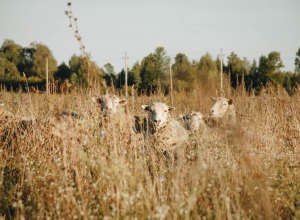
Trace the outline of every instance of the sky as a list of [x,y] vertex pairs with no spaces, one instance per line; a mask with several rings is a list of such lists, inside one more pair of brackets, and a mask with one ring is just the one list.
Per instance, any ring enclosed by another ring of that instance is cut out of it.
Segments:
[[[157,47],[163,47],[173,63],[175,56],[179,53],[185,54],[190,61],[195,60],[199,61],[201,57],[208,53],[215,59],[220,55],[222,50],[225,64],[229,55],[233,52],[241,58],[246,58],[252,63],[254,59],[258,62],[262,55],[266,56],[273,51],[280,52],[281,58],[285,67],[281,70],[288,71],[294,71],[295,67],[294,62],[297,52],[300,47],[300,0],[184,0],[105,0],[73,0],[71,7],[74,16],[78,18],[77,23],[79,32],[86,51],[91,54],[91,58],[100,68],[109,63],[114,66],[115,73],[119,73],[125,67],[125,52],[127,65],[129,69],[137,62],[141,62],[143,58],[154,52]],[[23,47],[28,47],[31,42],[41,43],[49,47],[59,66],[64,61],[67,65],[73,54],[82,55],[79,44],[75,37],[68,17],[64,12],[71,9],[67,5],[69,1],[57,0],[0,0],[0,46],[6,38],[12,40],[17,44]]]

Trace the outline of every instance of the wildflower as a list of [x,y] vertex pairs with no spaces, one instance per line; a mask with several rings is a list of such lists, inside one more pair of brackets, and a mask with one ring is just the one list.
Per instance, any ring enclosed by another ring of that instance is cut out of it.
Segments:
[[104,136],[104,130],[100,130],[100,134],[103,138]]
[[277,161],[278,160],[282,159],[282,155],[278,154],[276,157]]
[[159,181],[162,182],[166,179],[165,178],[164,176],[160,176]]
[[24,102],[28,102],[28,98],[23,98],[22,101]]

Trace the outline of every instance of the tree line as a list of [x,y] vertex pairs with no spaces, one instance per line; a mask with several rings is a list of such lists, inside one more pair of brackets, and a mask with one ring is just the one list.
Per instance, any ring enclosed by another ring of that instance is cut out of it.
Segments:
[[[87,87],[93,81],[101,82],[103,86],[113,86],[122,90],[125,84],[125,70],[123,69],[118,73],[115,72],[112,64],[108,63],[101,67],[91,60],[90,55],[86,57],[76,55],[72,55],[68,64],[64,63],[58,64],[51,51],[45,44],[33,42],[27,47],[22,47],[11,40],[6,39],[3,43],[0,50],[0,84],[4,85],[8,89],[18,90],[21,87],[32,87],[41,90],[45,90],[46,80],[46,58],[48,61],[48,78],[60,88],[67,84],[69,85],[68,89],[79,87]],[[199,59],[190,61],[186,55],[182,53],[178,53],[172,62],[166,51],[163,47],[157,47],[154,52],[143,58],[142,62],[136,62],[132,67],[127,69],[127,80],[128,86],[133,86],[140,93],[149,93],[156,90],[158,87],[163,88],[167,93],[170,86],[170,72],[172,73],[173,85],[173,89],[188,91],[195,88],[200,84],[204,86],[219,88],[220,84],[221,61],[218,56],[215,60],[208,52]],[[253,91],[257,94],[266,86],[270,84],[274,86],[282,86],[290,95],[294,92],[300,82],[300,47],[295,55],[295,68],[294,72],[281,70],[284,66],[279,52],[273,51],[268,54],[268,56],[262,55],[258,61],[254,60],[251,62],[245,58],[241,58],[233,52],[227,57],[227,64],[222,63],[222,68],[224,73],[230,80],[230,84],[232,88],[237,89],[242,86],[248,91]],[[63,92],[62,88],[57,92]]]

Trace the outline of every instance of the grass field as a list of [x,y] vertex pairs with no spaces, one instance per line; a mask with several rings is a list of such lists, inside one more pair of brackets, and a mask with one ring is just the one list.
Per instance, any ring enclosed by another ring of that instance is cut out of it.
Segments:
[[[229,88],[225,88],[225,96],[233,99],[236,106],[238,125],[232,129],[213,128],[190,135],[190,144],[185,146],[186,162],[180,166],[164,156],[148,150],[149,146],[139,137],[131,134],[129,122],[127,129],[115,122],[100,128],[99,124],[102,119],[100,111],[90,98],[94,95],[104,94],[103,90],[95,86],[92,90],[81,90],[68,94],[41,94],[15,93],[2,90],[0,94],[0,103],[5,103],[5,108],[17,115],[44,119],[62,111],[74,111],[84,118],[80,126],[75,123],[68,124],[56,134],[49,133],[49,125],[45,123],[36,124],[31,131],[20,132],[13,136],[11,142],[0,140],[0,219],[229,219],[300,219],[300,172],[299,168],[300,154],[300,111],[299,92],[290,97],[283,91],[270,88],[263,90],[260,96],[250,95],[243,90],[233,91]],[[212,104],[209,96],[217,96],[216,90],[200,87],[189,93],[182,91],[173,93],[173,105],[177,108],[171,113],[176,119],[179,114],[195,110],[207,114]],[[171,106],[171,97],[158,92],[150,96],[138,96],[134,94],[127,97],[129,103],[126,107],[127,112],[134,116],[144,114],[140,105],[158,101],[164,102]],[[17,131],[13,123],[10,129]]]

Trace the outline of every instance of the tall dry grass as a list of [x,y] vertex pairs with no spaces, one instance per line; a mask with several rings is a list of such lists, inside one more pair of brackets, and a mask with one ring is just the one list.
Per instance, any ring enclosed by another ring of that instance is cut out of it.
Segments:
[[[95,85],[88,90],[78,90],[72,93],[61,95],[29,94],[0,91],[0,99],[12,113],[41,119],[46,119],[61,111],[68,110],[76,112],[84,118],[83,123],[88,141],[69,142],[66,136],[57,137],[47,133],[48,123],[38,124],[29,131],[15,133],[10,144],[0,140],[0,219],[300,219],[300,199],[299,148],[300,144],[299,127],[299,93],[290,98],[283,90],[276,91],[267,87],[260,96],[249,95],[242,89],[235,91],[226,86],[225,96],[234,99],[238,118],[238,126],[232,129],[210,128],[206,131],[190,135],[190,144],[185,147],[186,162],[182,165],[178,166],[162,154],[153,153],[143,140],[132,135],[130,129],[126,129],[117,122],[98,127],[103,117],[91,99],[92,95],[104,93],[99,86]],[[209,96],[217,96],[217,91],[200,86],[190,93],[178,92],[173,94],[175,110],[172,114],[175,119],[181,113],[186,113],[191,110],[197,110],[206,113],[212,104]],[[170,105],[172,99],[159,91],[150,97],[133,95],[128,97],[129,103],[126,109],[131,115],[142,115],[141,105],[157,101],[165,102]],[[83,131],[70,127],[63,130],[81,136]]]

